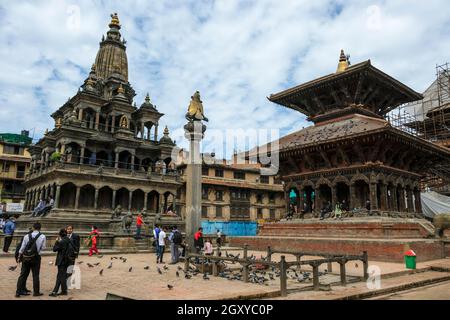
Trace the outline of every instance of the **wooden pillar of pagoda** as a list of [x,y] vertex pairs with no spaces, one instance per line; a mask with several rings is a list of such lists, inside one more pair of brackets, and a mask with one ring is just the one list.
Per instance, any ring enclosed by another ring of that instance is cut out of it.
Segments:
[[388,209],[387,186],[384,182],[381,182],[380,187],[380,202],[381,208],[378,209],[382,210],[386,210]]

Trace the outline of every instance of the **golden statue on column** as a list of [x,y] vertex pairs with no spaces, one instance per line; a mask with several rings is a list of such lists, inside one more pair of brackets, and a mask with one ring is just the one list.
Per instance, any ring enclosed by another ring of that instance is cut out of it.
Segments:
[[191,95],[191,101],[188,108],[188,111],[185,116],[188,121],[202,121],[200,120],[208,121],[208,120],[204,115],[204,111],[201,99],[200,100],[200,95],[199,91],[196,91],[192,97]]

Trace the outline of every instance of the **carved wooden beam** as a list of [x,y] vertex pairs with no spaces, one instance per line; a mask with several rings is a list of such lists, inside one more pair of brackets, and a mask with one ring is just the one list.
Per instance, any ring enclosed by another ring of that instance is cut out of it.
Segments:
[[360,103],[360,99],[363,83],[365,79],[365,75],[364,74],[360,74],[356,89],[354,99],[355,103],[359,104]]
[[288,159],[287,159],[289,163],[293,169],[293,170],[297,172],[301,172],[301,168],[298,164],[294,159],[292,156],[288,156]]
[[353,149],[358,155],[358,156],[362,162],[363,163],[365,163],[367,160],[362,149],[360,144],[356,143],[354,144],[353,145]]
[[347,155],[343,149],[342,147],[338,147],[337,150],[338,154],[339,154],[343,161],[345,166],[347,166],[351,164]]
[[377,159],[375,159],[379,153],[382,141],[382,139],[377,139],[377,141],[373,147],[373,148],[368,157],[368,160],[370,161],[374,161]]
[[321,112],[326,112],[326,108],[325,107],[318,97],[314,95],[313,100],[317,106],[319,110],[323,111]]
[[344,105],[343,104],[342,100],[339,97],[336,91],[335,90],[331,90],[330,93],[335,101],[336,104],[340,106]]
[[330,160],[327,155],[325,151],[321,150],[320,149],[320,154],[323,159],[325,162],[328,168],[332,168],[332,165]]
[[306,154],[305,153],[304,158],[311,170],[315,170],[316,168],[315,164],[311,157],[309,156],[311,155]]

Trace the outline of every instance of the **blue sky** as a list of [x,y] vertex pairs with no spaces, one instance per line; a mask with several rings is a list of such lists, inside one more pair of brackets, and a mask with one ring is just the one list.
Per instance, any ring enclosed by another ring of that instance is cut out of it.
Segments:
[[107,32],[111,12],[118,12],[122,27],[122,36],[126,39],[129,64],[129,79],[137,93],[135,100],[139,106],[148,92],[159,111],[165,114],[160,123],[176,134],[185,122],[184,115],[192,93],[198,89],[201,93],[210,129],[278,128],[283,135],[308,125],[303,115],[273,104],[266,99],[270,94],[335,71],[341,47],[350,55],[353,64],[370,58],[374,65],[420,92],[433,82],[435,65],[450,61],[450,7],[446,1],[395,1],[348,1],[328,0],[306,1],[273,0],[243,1],[143,1],[5,1],[0,2],[0,69],[0,118],[8,120],[0,122],[0,132],[18,132],[22,129],[35,129],[35,139],[54,124],[49,115],[78,91],[94,61],[100,39]]

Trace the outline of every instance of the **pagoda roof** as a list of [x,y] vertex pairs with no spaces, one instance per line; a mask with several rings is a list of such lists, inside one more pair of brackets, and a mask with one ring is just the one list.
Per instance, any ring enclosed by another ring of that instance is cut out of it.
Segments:
[[372,65],[370,60],[368,60],[354,65],[348,66],[345,70],[327,75],[269,96],[268,99],[273,102],[303,113],[313,121],[315,117],[329,113],[333,111],[351,106],[358,106],[365,109],[370,112],[375,116],[381,117],[402,104],[422,99],[422,95]]

